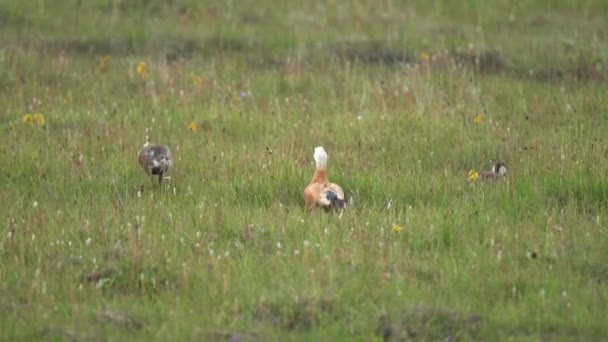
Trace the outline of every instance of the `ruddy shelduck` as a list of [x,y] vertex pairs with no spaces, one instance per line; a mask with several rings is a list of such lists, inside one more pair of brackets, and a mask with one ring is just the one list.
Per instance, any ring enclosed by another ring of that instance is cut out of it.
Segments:
[[505,176],[507,171],[505,163],[499,162],[493,167],[494,168],[490,171],[483,171],[479,172],[479,179],[484,180],[497,180],[501,179]]
[[150,138],[146,135],[146,141],[138,153],[138,162],[147,174],[152,177],[158,176],[159,184],[162,183],[163,175],[167,173],[172,166],[171,153],[170,149],[165,145],[151,143]]
[[338,210],[342,210],[346,208],[347,204],[342,188],[338,185],[329,181],[327,174],[327,168],[328,156],[326,151],[321,145],[315,148],[313,156],[316,164],[316,168],[312,179],[304,191],[304,197],[306,208],[311,210],[315,207],[320,207],[329,211],[333,209]]

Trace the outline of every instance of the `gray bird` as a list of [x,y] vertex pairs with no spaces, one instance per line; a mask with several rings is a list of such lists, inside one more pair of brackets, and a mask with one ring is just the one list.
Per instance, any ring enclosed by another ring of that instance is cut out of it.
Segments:
[[171,154],[170,149],[165,145],[151,143],[150,138],[146,135],[146,141],[138,153],[138,162],[147,174],[152,177],[158,176],[159,184],[162,183],[163,175],[168,172],[172,165]]
[[506,174],[507,170],[505,164],[501,162],[498,162],[493,168],[491,171],[483,171],[479,172],[479,178],[482,180],[497,180],[503,178]]

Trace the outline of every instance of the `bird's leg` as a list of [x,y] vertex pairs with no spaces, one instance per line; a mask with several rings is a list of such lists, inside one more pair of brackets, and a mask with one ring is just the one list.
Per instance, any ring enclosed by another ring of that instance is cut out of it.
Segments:
[[159,179],[159,184],[162,184],[163,174],[163,173],[161,170],[158,175]]

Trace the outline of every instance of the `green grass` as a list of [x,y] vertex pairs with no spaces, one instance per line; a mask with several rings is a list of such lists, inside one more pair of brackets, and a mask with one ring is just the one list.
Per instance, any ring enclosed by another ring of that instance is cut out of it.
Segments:
[[[275,4],[269,1],[228,2],[214,5],[196,1],[4,1],[0,6],[0,166],[0,220],[0,340],[241,340],[599,340],[607,338],[608,248],[605,120],[608,88],[608,7],[604,1],[512,1],[312,2]],[[330,178],[343,187],[353,204],[343,216],[304,211],[302,192],[313,172],[312,153],[316,145],[324,145],[330,156]],[[175,164],[170,180],[157,187],[137,165],[136,155],[147,134],[172,148]],[[508,164],[508,179],[494,184],[466,182],[469,169],[489,169],[498,159]],[[44,127],[22,122],[25,114],[43,113]],[[147,64],[145,76],[135,72],[140,61]],[[199,126],[195,133],[187,128],[192,121]]]

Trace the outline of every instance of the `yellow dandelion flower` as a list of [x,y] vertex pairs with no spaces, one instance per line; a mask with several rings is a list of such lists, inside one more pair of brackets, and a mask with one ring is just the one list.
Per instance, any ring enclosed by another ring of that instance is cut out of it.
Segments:
[[393,232],[396,233],[400,233],[402,231],[402,227],[396,224],[393,224],[392,229]]
[[99,64],[100,68],[105,69],[111,58],[111,56],[109,55],[104,55],[100,57],[99,58]]
[[420,59],[423,61],[428,61],[430,58],[429,54],[428,54],[424,52],[420,54]]
[[144,76],[147,72],[147,65],[144,61],[140,61],[142,62],[139,62],[136,68],[137,73],[141,76]]
[[32,124],[34,121],[34,116],[32,114],[26,113],[23,117],[22,121],[27,124]]
[[189,129],[193,132],[197,132],[198,130],[198,124],[194,122],[192,122],[188,125],[188,129]]
[[45,118],[44,114],[40,113],[37,113],[33,115],[33,118],[35,122],[38,126],[43,127],[45,124]]
[[200,89],[202,89],[203,85],[203,79],[201,76],[195,75],[193,76],[192,77],[192,82],[195,88]]
[[478,124],[482,122],[483,118],[482,114],[477,114],[474,119],[474,121],[473,119],[474,124]]
[[478,172],[472,169],[471,171],[470,169],[468,176],[468,180],[472,182],[476,181],[479,177],[479,176]]

